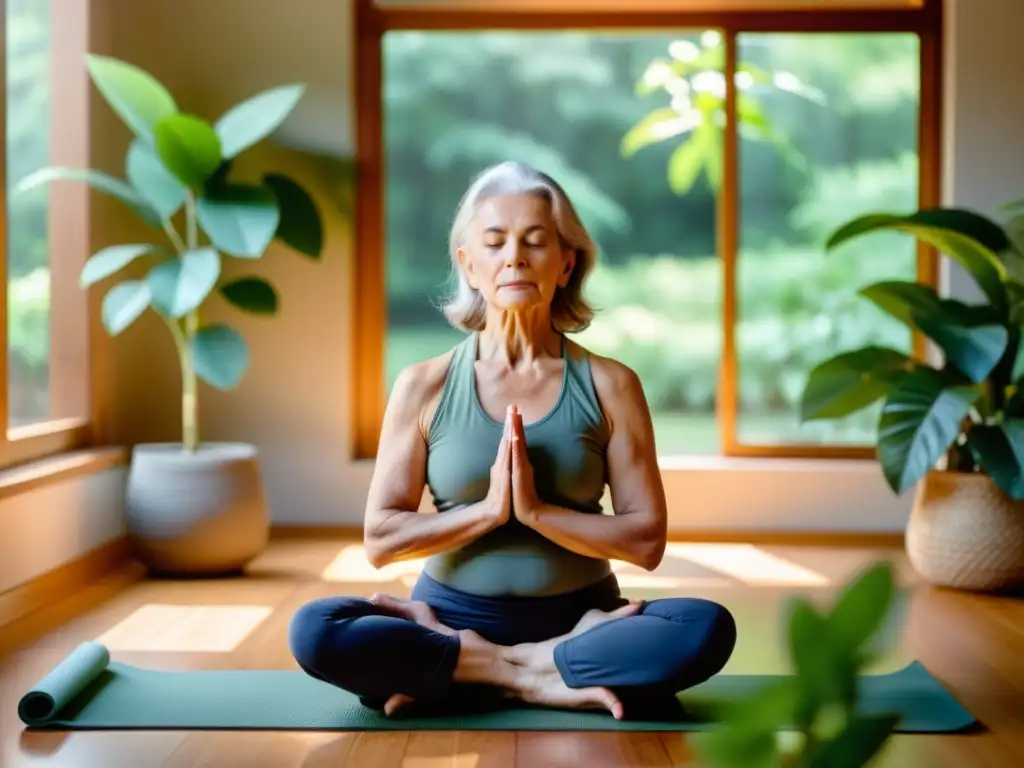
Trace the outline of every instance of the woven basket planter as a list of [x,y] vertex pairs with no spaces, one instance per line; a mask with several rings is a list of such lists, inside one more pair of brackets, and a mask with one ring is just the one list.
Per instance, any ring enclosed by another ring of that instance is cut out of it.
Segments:
[[936,471],[931,471],[918,486],[906,532],[906,547],[910,562],[923,579],[934,585],[975,591],[1001,591],[1024,586],[1024,503],[1009,498],[986,475]]

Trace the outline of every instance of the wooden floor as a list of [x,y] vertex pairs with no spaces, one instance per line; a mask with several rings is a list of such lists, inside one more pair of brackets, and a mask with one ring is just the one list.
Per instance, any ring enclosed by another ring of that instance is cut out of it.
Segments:
[[[418,569],[416,563],[375,571],[368,566],[357,543],[338,539],[333,541],[277,540],[244,578],[213,581],[132,581],[128,573],[88,586],[62,603],[0,633],[0,767],[67,766],[77,768],[133,768],[353,766],[402,766],[462,768],[653,766],[694,765],[683,734],[491,733],[422,733],[122,732],[37,733],[25,731],[15,711],[18,697],[82,640],[97,639],[107,644],[116,660],[163,669],[236,668],[295,668],[285,641],[290,614],[311,597],[341,593],[367,595],[378,589],[406,595]],[[710,544],[672,544],[662,567],[653,575],[628,567],[617,568],[624,591],[639,596],[700,595],[724,602],[736,615],[741,636],[729,672],[775,672],[785,669],[781,620],[787,597],[801,592],[826,600],[838,584],[876,557],[894,560],[908,595],[902,639],[878,670],[896,669],[911,659],[920,659],[986,726],[971,735],[900,736],[893,739],[879,765],[971,768],[1024,766],[1024,600],[975,596],[927,588],[917,583],[900,552],[821,548]]]

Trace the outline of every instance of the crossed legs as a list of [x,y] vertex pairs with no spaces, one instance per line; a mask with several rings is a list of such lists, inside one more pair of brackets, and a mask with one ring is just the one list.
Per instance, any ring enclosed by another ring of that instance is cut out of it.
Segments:
[[673,598],[628,605],[612,612],[588,611],[570,632],[546,641],[499,646],[470,629],[454,630],[440,623],[426,604],[382,596],[372,600],[347,597],[322,598],[304,605],[292,619],[288,640],[297,663],[308,673],[360,696],[364,702],[391,712],[410,701],[425,702],[440,700],[456,685],[483,685],[529,703],[566,708],[605,708],[618,718],[625,716],[623,702],[669,696],[706,680],[722,669],[733,652],[737,633],[733,618],[724,607],[703,599]]

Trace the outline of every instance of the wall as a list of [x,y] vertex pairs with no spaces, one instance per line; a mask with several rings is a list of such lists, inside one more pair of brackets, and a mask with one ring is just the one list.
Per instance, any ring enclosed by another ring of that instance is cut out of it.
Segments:
[[[1020,30],[1024,28],[1024,0],[958,0],[947,3],[950,22],[947,37],[947,104],[944,193],[948,203],[994,213],[1005,203],[1024,198],[1024,51],[1020,44]],[[947,263],[944,278],[950,294],[973,299],[981,294],[972,280],[958,265]]]
[[3,499],[0,503],[0,593],[26,582],[124,535],[124,528],[121,498],[125,475],[123,467],[94,474],[75,477]]
[[[227,395],[203,390],[201,412],[205,439],[253,440],[261,448],[274,520],[279,523],[359,524],[373,463],[350,461],[349,350],[359,320],[349,315],[352,259],[346,223],[338,211],[330,211],[326,258],[318,265],[286,252],[273,251],[254,267],[280,288],[284,308],[276,320],[237,320],[253,348],[253,366],[239,389]],[[321,196],[330,194],[330,182],[304,152],[348,154],[352,137],[349,4],[335,0],[146,0],[94,0],[93,18],[106,34],[98,50],[135,62],[163,80],[189,109],[211,117],[261,88],[296,79],[311,83],[309,95],[281,135],[290,149],[271,149],[253,161],[292,172]],[[666,465],[665,476],[675,530],[823,530],[899,531],[905,523],[910,498],[893,499],[874,463],[707,459]],[[948,103],[951,145],[950,198],[989,209],[1011,193],[1024,157],[1010,161],[1024,104],[1018,72],[1024,71],[1024,50],[1010,43],[1010,30],[1021,26],[996,17],[999,12],[1024,21],[1024,4],[1018,0],[970,0],[971,16],[963,9],[968,3],[950,3],[951,22],[962,27],[952,37],[948,90],[957,100]],[[120,443],[178,439],[179,382],[171,343],[163,328],[150,316],[108,344],[100,351],[110,439]],[[93,130],[96,161],[111,172],[122,172],[126,131],[98,104]],[[127,215],[110,204],[96,210],[93,237],[95,246],[144,236]],[[995,55],[1009,57],[1009,64],[997,67]],[[993,34],[1006,44],[991,45]]]

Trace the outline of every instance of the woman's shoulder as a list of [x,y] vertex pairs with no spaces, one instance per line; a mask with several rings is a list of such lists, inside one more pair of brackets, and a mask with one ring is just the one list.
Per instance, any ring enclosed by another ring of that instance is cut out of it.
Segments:
[[434,398],[442,390],[457,347],[454,347],[443,353],[408,365],[398,373],[392,391],[392,397],[423,404]]
[[568,346],[568,353],[574,357],[588,362],[595,387],[599,395],[604,394],[612,395],[635,390],[640,386],[640,380],[635,371],[625,364],[611,357],[598,354],[575,342],[570,340]]
[[430,422],[444,388],[453,359],[460,345],[457,345],[443,353],[408,365],[399,372],[395,380],[389,399],[389,408],[395,411],[400,419],[415,419],[421,426]]
[[588,360],[595,393],[599,406],[606,421],[613,427],[617,423],[631,423],[648,411],[645,394],[639,377],[635,371],[627,365],[613,358],[595,353],[574,342],[570,342],[569,353]]

